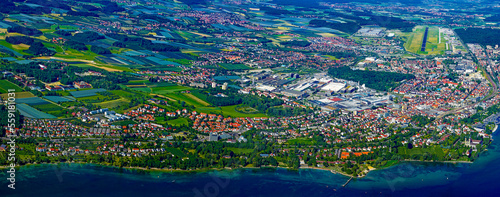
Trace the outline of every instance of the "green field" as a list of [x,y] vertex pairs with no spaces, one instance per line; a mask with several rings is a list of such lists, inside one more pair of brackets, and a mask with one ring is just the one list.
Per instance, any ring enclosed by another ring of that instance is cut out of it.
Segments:
[[[21,48],[19,48],[19,45],[12,45],[12,44],[7,42],[4,40],[0,40],[0,45],[2,45],[19,53],[23,55],[31,55],[27,53]],[[17,35],[17,34],[13,34],[13,35]],[[23,35],[21,34],[19,34],[19,35]],[[9,35],[11,35],[10,33]]]
[[110,100],[108,96],[98,95],[93,95],[95,96],[90,96],[77,98],[76,97],[77,101],[91,103],[100,103],[105,101],[109,101]]
[[292,145],[294,144],[309,145],[313,145],[317,142],[313,140],[314,139],[304,137],[298,138],[292,139],[287,141],[287,143]]
[[207,101],[208,95],[201,92],[199,91],[201,90],[192,90],[191,93],[193,95],[204,101]]
[[95,105],[97,105],[103,108],[110,108],[121,107],[119,106],[125,105],[129,103],[129,100],[128,100],[124,98],[120,98],[120,99],[109,101],[107,101],[99,103],[95,103]]
[[59,28],[60,29],[64,29],[73,30],[77,30],[78,28],[73,26],[67,25],[52,25],[51,28],[52,30],[56,30],[58,26]]
[[253,149],[241,148],[229,147],[226,149],[232,151],[236,154],[243,154],[241,153],[246,154],[251,153],[255,150]]
[[142,87],[138,88],[131,88],[129,89],[143,92],[151,93],[151,91],[152,93],[151,88],[147,87]]
[[170,120],[166,121],[166,123],[170,124],[168,125],[179,126],[184,125],[188,125],[188,120],[185,118],[176,118],[178,119]]
[[110,92],[121,97],[127,97],[135,95],[134,93],[129,92],[122,90],[112,90],[108,91]]
[[195,106],[196,107],[205,107],[210,105],[210,104],[203,100],[189,93],[177,93],[173,94],[165,94],[165,96],[178,101],[182,101],[186,102],[186,104]]
[[123,85],[134,85],[139,84],[152,83],[148,80],[131,80],[126,84]]
[[405,147],[399,147],[398,149],[398,153],[400,154],[412,156],[413,155],[422,155],[425,153],[427,153],[431,155],[435,154],[438,158],[444,158],[448,151],[447,149],[444,149],[439,146],[435,146],[424,148],[415,148],[409,149]]
[[[89,50],[85,51],[80,51],[70,48],[65,47],[65,51],[62,53],[57,53],[53,56],[56,57],[63,58],[68,61],[72,61],[89,60],[93,60],[99,55],[94,53]],[[90,49],[89,45],[86,46]]]
[[204,113],[221,113],[225,116],[238,117],[268,117],[267,115],[260,113],[254,113],[250,114],[238,112],[235,108],[239,106],[237,105],[232,105],[234,106],[215,107],[200,107],[196,108],[196,111]]
[[183,158],[186,156],[183,152],[176,148],[168,147],[165,148],[166,151],[171,153],[175,155],[176,156]]
[[165,86],[161,87],[155,87],[151,88],[153,93],[158,94],[167,94],[176,92],[181,91],[189,90],[193,89],[191,87],[179,86]]
[[24,90],[15,84],[11,83],[10,81],[4,80],[0,80],[0,93],[8,93],[8,89],[14,89],[16,93],[17,92],[21,92]]
[[243,64],[230,64],[223,63],[219,64],[219,66],[227,70],[249,70],[253,68],[247,66]]
[[62,110],[63,108],[57,105],[51,103],[49,104],[36,105],[32,106],[32,107],[48,114],[53,115],[57,117],[60,117],[64,115],[62,112]]
[[416,26],[413,32],[407,35],[407,39],[404,45],[405,49],[410,52],[417,54],[426,55],[434,55],[443,54],[446,49],[446,41],[442,36],[441,43],[439,43],[439,36],[441,36],[439,32],[439,27],[431,26],[429,29],[427,39],[425,52],[421,51],[422,44],[426,26]]
[[177,86],[177,85],[172,83],[166,82],[161,82],[159,83],[150,84],[147,86],[151,88],[158,87],[162,87],[173,86]]
[[182,65],[187,65],[191,64],[191,61],[193,60],[181,59],[168,58],[167,60],[169,61],[178,63]]
[[[35,97],[31,92],[16,92],[15,98],[17,99],[22,98],[26,98]],[[9,96],[8,93],[3,93],[5,94],[0,94],[0,97],[5,100],[7,100]]]
[[245,106],[239,106],[235,108],[235,110],[241,113],[250,114],[254,113],[258,113],[259,111],[256,109],[251,107]]
[[439,27],[430,27],[429,29],[427,42],[425,52],[430,55],[441,54],[443,54],[446,49],[446,42],[442,36],[441,40],[441,43],[439,43],[439,37],[441,36],[439,32]]
[[417,27],[415,27],[414,31],[411,33],[409,35],[405,44],[404,45],[405,49],[410,52],[417,53],[420,51],[425,31],[425,27],[419,26]]

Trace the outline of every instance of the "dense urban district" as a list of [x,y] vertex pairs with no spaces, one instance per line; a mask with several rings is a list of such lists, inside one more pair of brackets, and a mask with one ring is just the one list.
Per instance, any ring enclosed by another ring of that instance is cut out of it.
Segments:
[[[164,170],[196,170],[251,167],[318,168],[355,177],[362,177],[372,170],[389,167],[404,161],[472,162],[487,149],[500,118],[499,96],[498,92],[500,49],[500,10],[498,1],[484,1],[472,3],[465,1],[389,1],[371,0],[366,3],[338,0],[315,1],[287,0],[258,1],[242,0],[1,0],[0,5],[0,90],[2,103],[0,107],[1,131],[0,166],[66,162],[94,163],[119,167]],[[15,120],[15,127],[9,124],[8,118]],[[13,104],[14,97],[16,111],[8,110]]]

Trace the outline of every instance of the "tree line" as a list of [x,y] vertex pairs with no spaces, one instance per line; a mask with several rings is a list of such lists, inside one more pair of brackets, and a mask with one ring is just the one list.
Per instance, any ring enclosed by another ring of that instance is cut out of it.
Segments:
[[18,33],[30,36],[39,36],[43,34],[40,30],[34,28],[19,26],[12,26],[14,27],[10,27],[6,30],[10,33]]
[[22,44],[31,45],[34,41],[34,39],[26,36],[9,36],[5,38],[6,42],[16,45],[18,44]]
[[[63,84],[71,84],[74,82],[84,81],[91,84],[95,88],[101,88],[111,90],[121,89],[118,85],[120,83],[124,83],[128,81],[128,76],[123,73],[108,72],[103,70],[84,68],[69,66],[64,66],[59,63],[53,62],[32,62],[28,64],[21,64],[13,63],[6,65],[5,69],[12,72],[21,73],[25,73],[28,77],[33,77],[41,81],[48,83],[59,81]],[[89,70],[97,71],[104,74],[106,76],[79,76],[74,73],[82,73]],[[42,71],[39,64],[42,64],[47,67],[47,68]]]
[[489,45],[493,46],[496,45],[500,45],[500,37],[497,35],[500,35],[500,30],[498,29],[484,28],[486,29],[478,28],[468,28],[464,29],[456,29],[455,31],[460,38],[466,43],[476,43],[480,44],[484,46]]
[[401,81],[405,80],[409,80],[415,78],[415,76],[410,74],[405,74],[390,72],[367,71],[361,70],[353,70],[348,67],[340,67],[336,68],[331,68],[328,70],[328,74],[333,77],[347,80],[357,82],[364,84],[368,87],[376,90],[385,91],[389,91],[393,89],[398,86]]
[[36,14],[38,15],[47,14],[51,13],[51,9],[48,7],[40,6],[42,7],[32,7],[25,5],[21,4],[17,5],[13,2],[24,2],[21,0],[4,0],[0,1],[0,13],[11,14],[16,14],[20,13],[27,14]]
[[294,40],[292,41],[288,41],[280,42],[280,45],[289,46],[306,47],[310,45],[311,45],[311,43],[307,41],[300,41]]
[[47,48],[40,42],[35,42],[31,44],[28,50],[25,51],[36,56],[51,56],[55,54],[57,52],[52,50],[51,50]]
[[124,48],[122,47],[134,48],[141,47],[148,50],[155,51],[179,51],[179,48],[177,47],[161,43],[154,43],[150,40],[138,37],[130,37],[125,35],[119,34],[107,34],[107,36],[112,38],[118,40],[118,42],[113,43],[113,46],[120,47]]

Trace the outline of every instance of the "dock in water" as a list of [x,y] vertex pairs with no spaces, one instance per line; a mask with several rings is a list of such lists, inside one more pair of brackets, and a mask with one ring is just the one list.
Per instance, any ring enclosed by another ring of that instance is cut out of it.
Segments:
[[341,186],[343,187],[347,186],[349,182],[354,178],[352,177],[343,185]]

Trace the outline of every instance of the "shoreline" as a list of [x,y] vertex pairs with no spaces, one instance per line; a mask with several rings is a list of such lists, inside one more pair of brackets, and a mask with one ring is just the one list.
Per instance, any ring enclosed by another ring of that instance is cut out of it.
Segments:
[[[466,161],[431,161],[409,160],[403,160],[393,165],[381,168],[377,168],[370,170],[365,174],[361,176],[355,176],[347,174],[343,172],[331,169],[326,168],[312,167],[301,167],[297,169],[292,169],[287,167],[273,166],[250,167],[228,168],[216,168],[196,169],[192,170],[172,169],[149,168],[141,167],[131,167],[129,166],[125,167],[121,167],[110,165],[98,163],[74,162],[68,162],[46,163],[39,163],[33,164],[33,163],[22,165],[23,166],[18,165],[14,168],[19,168],[29,166],[51,165],[66,164],[88,164],[119,169],[138,170],[152,172],[157,171],[155,172],[171,173],[176,172],[195,173],[213,171],[231,170],[230,171],[241,169],[277,169],[279,168],[287,170],[299,170],[303,169],[328,171],[333,174],[338,174],[346,177],[353,178],[364,178],[372,171],[382,170],[388,168],[399,165],[404,162],[413,162],[436,163],[451,163],[455,164],[460,163],[467,163],[471,164],[474,162]],[[0,166],[0,169],[5,169],[10,168],[10,166]]]
[[[277,169],[279,168],[287,170],[299,170],[303,169],[328,171],[334,174],[339,174],[351,178],[363,178],[368,175],[369,172],[374,171],[381,170],[395,166],[399,165],[404,162],[413,162],[436,163],[443,163],[441,164],[450,163],[455,164],[462,163],[466,163],[470,164],[475,163],[470,161],[430,161],[410,160],[402,160],[394,165],[389,166],[380,168],[376,168],[372,170],[370,170],[365,174],[361,176],[356,176],[350,175],[340,171],[333,170],[333,169],[314,167],[301,167],[297,169],[292,169],[287,167],[273,166],[251,167],[228,168],[221,168],[223,169],[218,168],[200,169],[192,170],[170,169],[166,169],[152,168],[148,169],[143,167],[122,167],[128,169],[135,169],[147,171],[158,171],[165,172],[163,171],[178,172],[195,172],[210,171],[217,170],[215,171],[226,170],[251,169],[263,169],[267,168],[272,169]],[[101,164],[95,164],[98,165],[113,167],[118,168],[120,167]]]
[[[339,174],[351,178],[363,178],[366,174],[362,176],[354,176],[341,172],[331,169],[315,167],[302,167],[298,169],[292,169],[287,167],[273,166],[251,167],[227,168],[216,168],[196,169],[192,170],[172,169],[162,169],[158,168],[132,167],[129,166],[125,167],[121,167],[110,165],[97,163],[74,162],[59,162],[55,163],[41,163],[33,164],[33,163],[22,165],[23,166],[18,165],[14,168],[18,168],[30,166],[50,165],[67,164],[88,164],[100,166],[120,169],[121,168],[131,170],[155,171],[160,172],[188,172],[186,173],[192,172],[196,173],[197,172],[216,171],[229,170],[231,171],[241,169],[279,169],[277,168],[294,171],[295,170],[307,169],[328,171],[334,174]],[[0,169],[5,169],[10,168],[10,166],[0,166]],[[374,169],[377,170],[379,169]],[[369,170],[372,171],[374,170]]]
[[[360,176],[354,176],[347,174],[343,172],[341,172],[331,169],[315,167],[301,167],[300,169],[299,167],[299,171],[301,169],[306,169],[321,170],[328,171],[332,173],[333,174],[338,174],[349,177],[350,178],[364,178],[368,173],[364,174],[366,175]],[[371,169],[369,172],[372,171]],[[376,168],[375,170],[377,170]]]
[[404,162],[418,162],[433,163],[451,163],[455,164],[462,163],[467,163],[471,164],[475,162],[467,161],[427,161],[423,160],[425,161],[417,160],[401,160]]

